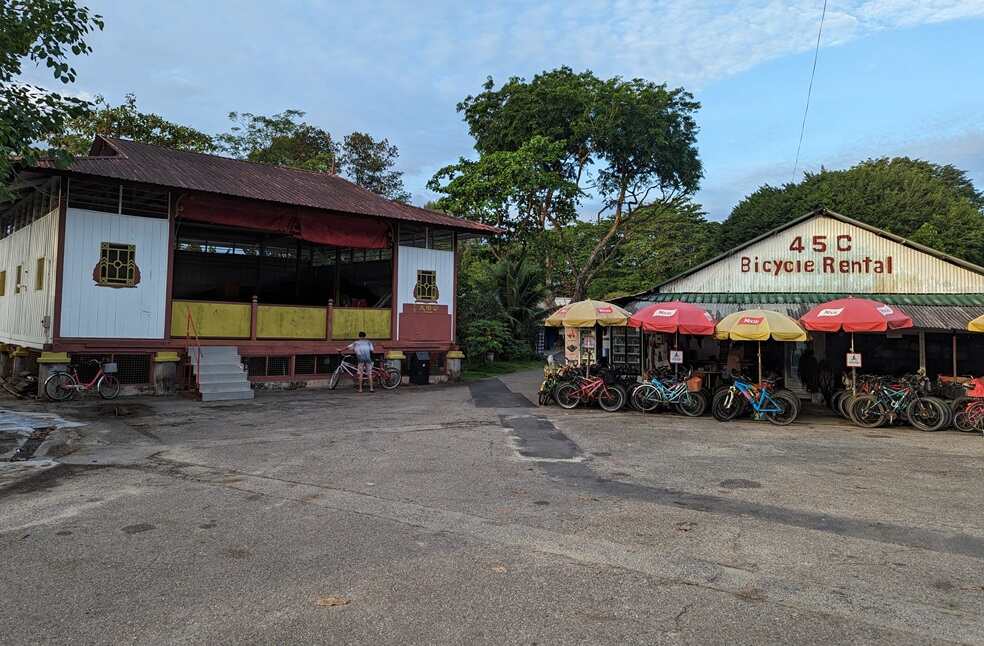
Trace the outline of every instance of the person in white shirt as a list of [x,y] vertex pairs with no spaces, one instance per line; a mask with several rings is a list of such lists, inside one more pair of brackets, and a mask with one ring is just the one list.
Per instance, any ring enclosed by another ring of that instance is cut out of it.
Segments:
[[358,364],[357,367],[357,375],[358,391],[363,393],[362,380],[363,369],[368,377],[369,385],[369,391],[374,392],[373,376],[372,371],[372,354],[374,350],[374,346],[372,342],[366,338],[366,333],[363,331],[359,331],[357,340],[347,346],[347,349],[352,349],[355,353]]

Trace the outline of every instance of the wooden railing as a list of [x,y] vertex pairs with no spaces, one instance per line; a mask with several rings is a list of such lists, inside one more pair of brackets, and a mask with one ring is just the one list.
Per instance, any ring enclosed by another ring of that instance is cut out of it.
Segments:
[[173,301],[172,307],[171,337],[187,337],[193,324],[197,337],[250,340],[352,340],[363,330],[370,339],[391,339],[391,310],[387,308],[364,308],[334,307],[330,301],[328,307],[260,304],[255,297],[251,303],[238,303],[207,301]]

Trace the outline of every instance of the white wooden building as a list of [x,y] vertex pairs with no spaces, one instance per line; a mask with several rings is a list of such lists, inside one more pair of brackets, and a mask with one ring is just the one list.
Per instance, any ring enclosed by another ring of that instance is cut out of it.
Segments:
[[459,356],[454,340],[458,241],[497,232],[495,228],[385,199],[334,175],[263,165],[99,136],[89,153],[62,169],[46,161],[20,170],[12,182],[18,199],[0,206],[0,343],[5,355],[20,358],[19,369],[45,363],[94,358],[116,361],[124,384],[151,384],[155,362],[183,361],[187,347],[231,346],[245,362],[251,381],[309,381],[328,377],[344,348],[362,331],[395,359],[430,361],[432,374],[443,375],[446,355]]

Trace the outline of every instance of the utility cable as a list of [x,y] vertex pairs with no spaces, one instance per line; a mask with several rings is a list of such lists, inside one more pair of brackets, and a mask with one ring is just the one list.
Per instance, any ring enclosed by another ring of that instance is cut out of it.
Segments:
[[796,174],[802,146],[810,103],[821,41],[822,32],[827,6],[827,0],[824,1],[818,32],[813,63],[806,102],[797,149],[792,177],[792,182],[796,182]]

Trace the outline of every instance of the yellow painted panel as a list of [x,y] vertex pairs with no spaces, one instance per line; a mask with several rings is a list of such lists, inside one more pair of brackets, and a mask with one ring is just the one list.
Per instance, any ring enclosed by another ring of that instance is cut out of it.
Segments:
[[352,339],[357,338],[359,332],[364,331],[369,339],[390,339],[391,310],[387,309],[351,308],[333,308],[332,335],[334,339]]
[[187,333],[187,318],[189,309],[199,338],[250,338],[251,304],[217,303],[201,301],[172,301],[171,337],[185,337]]
[[326,309],[320,308],[265,305],[258,305],[257,338],[302,339],[324,339],[326,332]]

